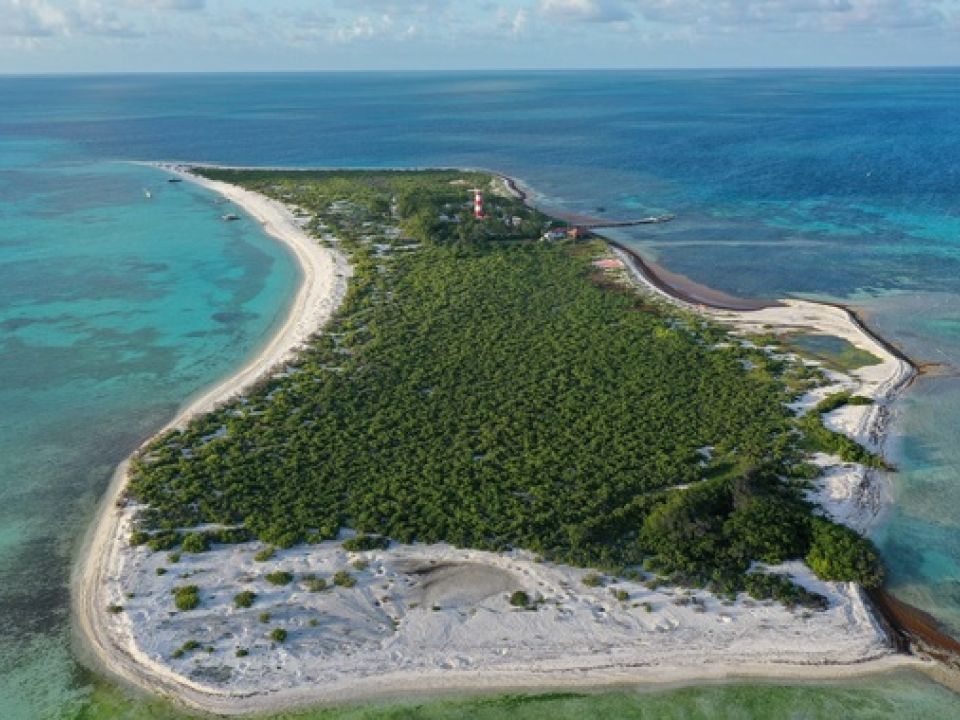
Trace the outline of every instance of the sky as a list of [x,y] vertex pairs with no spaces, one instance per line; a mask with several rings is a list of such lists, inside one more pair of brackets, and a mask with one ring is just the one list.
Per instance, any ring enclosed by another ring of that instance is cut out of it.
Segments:
[[0,0],[0,73],[228,71],[442,70],[446,69],[863,66],[960,65],[960,0],[274,0]]

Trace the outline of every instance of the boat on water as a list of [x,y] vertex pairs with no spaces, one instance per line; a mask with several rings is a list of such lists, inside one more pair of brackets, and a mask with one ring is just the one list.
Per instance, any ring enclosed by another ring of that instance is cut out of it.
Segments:
[[145,198],[150,199],[153,197],[152,192],[148,189],[144,189],[144,194]]
[[222,220],[226,222],[239,220],[240,216],[236,214],[230,213],[222,215]]
[[172,177],[167,180],[168,183],[179,183],[183,182],[183,179],[178,177]]

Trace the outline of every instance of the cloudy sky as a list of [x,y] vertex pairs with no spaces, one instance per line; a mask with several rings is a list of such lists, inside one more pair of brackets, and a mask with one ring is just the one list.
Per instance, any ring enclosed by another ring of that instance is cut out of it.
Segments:
[[225,70],[322,70],[508,68],[807,66],[830,65],[960,65],[960,0],[55,0],[0,0],[0,73],[103,71]]

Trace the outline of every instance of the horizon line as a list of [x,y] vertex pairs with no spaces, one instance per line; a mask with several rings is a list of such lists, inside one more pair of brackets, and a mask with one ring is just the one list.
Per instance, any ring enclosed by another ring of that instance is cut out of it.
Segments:
[[278,75],[399,74],[451,74],[504,73],[637,72],[697,72],[794,71],[873,70],[960,70],[960,63],[951,65],[922,64],[910,65],[851,64],[845,65],[774,65],[684,66],[608,66],[586,67],[486,67],[446,69],[438,68],[416,68],[398,69],[376,68],[304,69],[173,70],[99,70],[16,72],[0,72],[0,78],[64,77],[171,75]]

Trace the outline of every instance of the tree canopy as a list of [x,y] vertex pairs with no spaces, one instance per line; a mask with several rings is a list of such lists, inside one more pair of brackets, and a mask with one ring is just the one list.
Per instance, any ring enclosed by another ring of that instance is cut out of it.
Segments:
[[455,171],[323,173],[208,170],[206,174],[263,192],[308,210],[317,234],[334,233],[356,269],[347,298],[332,322],[291,364],[232,403],[154,441],[134,466],[130,493],[149,508],[142,514],[139,543],[205,523],[240,529],[278,547],[333,538],[345,527],[377,542],[441,542],[496,551],[517,546],[559,561],[606,568],[645,562],[665,573],[728,591],[743,588],[752,560],[774,562],[806,556],[822,576],[874,584],[880,564],[863,539],[858,544],[827,520],[815,518],[798,481],[785,480],[801,465],[800,425],[785,405],[805,376],[787,378],[791,368],[754,347],[732,340],[721,328],[641,295],[592,265],[604,244],[535,242],[549,219],[512,198],[490,193],[487,219],[470,218],[468,187],[492,187],[490,176]]

